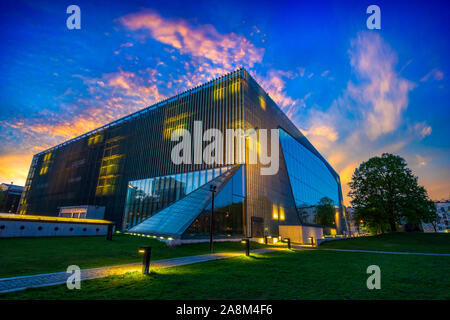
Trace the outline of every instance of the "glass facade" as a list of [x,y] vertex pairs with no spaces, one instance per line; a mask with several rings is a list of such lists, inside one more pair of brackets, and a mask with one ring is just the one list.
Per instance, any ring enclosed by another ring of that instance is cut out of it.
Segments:
[[317,205],[322,198],[326,197],[332,200],[335,206],[339,206],[339,191],[337,179],[333,176],[329,170],[321,160],[282,129],[279,129],[280,144],[286,164],[293,195],[297,208],[311,207]]
[[[214,204],[214,232],[216,237],[222,237],[238,235],[242,236],[243,232],[243,227],[245,196],[245,166],[241,165],[230,179],[216,194]],[[210,221],[211,201],[201,212],[186,231],[182,238],[191,238],[204,237],[209,235]]]
[[128,187],[128,192],[125,207],[125,228],[136,225],[160,210],[179,200],[209,182],[223,174],[231,168],[231,166],[183,173],[160,177],[156,177],[134,181],[130,181]]
[[[169,205],[149,218],[130,229],[131,232],[144,233],[159,236],[178,238],[182,238],[186,230],[202,212],[207,205],[212,202],[212,194],[210,190],[210,184],[208,183],[191,192],[181,199]],[[230,181],[240,166],[238,165],[227,170],[222,174],[210,181],[210,183],[215,185],[220,195],[225,186],[230,185]]]
[[[217,195],[217,232],[224,235],[237,234],[249,236],[278,235],[278,225],[302,223],[297,206],[316,202],[320,195],[332,195],[340,209],[342,196],[338,176],[325,160],[249,74],[246,70],[240,69],[194,88],[35,155],[32,162],[19,209],[19,213],[26,214],[57,216],[59,206],[94,205],[105,207],[105,219],[114,221],[118,229],[127,230],[147,222],[162,212],[170,219],[174,218],[171,212],[177,203],[183,203],[198,196],[198,201],[203,201],[200,195],[207,182],[220,177],[232,166],[241,164],[235,151],[230,161],[226,149],[222,159],[213,164],[208,164],[209,154],[200,165],[193,162],[176,165],[172,162],[171,151],[178,141],[170,141],[171,133],[176,129],[185,129],[191,133],[193,140],[191,154],[196,154],[195,141],[199,143],[201,151],[211,142],[194,135],[194,121],[201,121],[203,133],[212,127],[224,133],[228,129],[280,129],[281,143],[287,145],[279,153],[279,169],[276,175],[264,176],[260,174],[261,164],[244,163]],[[185,237],[194,237],[199,234],[204,234],[209,227],[208,202],[186,228]],[[291,152],[296,152],[297,148],[304,154],[300,164],[292,159]],[[333,177],[338,186],[336,195],[336,188],[330,182]]]

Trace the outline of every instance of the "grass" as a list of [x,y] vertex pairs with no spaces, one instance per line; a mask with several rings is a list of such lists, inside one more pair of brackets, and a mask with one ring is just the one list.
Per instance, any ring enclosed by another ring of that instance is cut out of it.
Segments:
[[[156,260],[182,256],[196,255],[209,253],[209,243],[190,244],[171,248],[156,240],[142,237],[121,234],[113,236],[113,241],[106,241],[104,237],[57,237],[0,239],[0,277],[6,277],[65,271],[69,265],[75,264],[82,268],[89,268],[138,262],[142,260],[142,256],[138,252],[138,247],[142,245],[152,245],[152,260]],[[216,252],[242,251],[245,247],[239,242],[216,242],[214,248]],[[263,247],[263,245],[252,243],[252,248]]]
[[409,252],[436,253],[450,253],[450,234],[444,233],[396,233],[392,234],[383,234],[375,236],[364,237],[339,240],[326,242],[321,245],[320,248],[347,249],[352,249],[380,251]]
[[[448,273],[449,257],[336,252],[318,250],[285,251],[263,254],[255,254],[251,257],[242,256],[221,260],[164,269],[153,269],[150,276],[144,276],[138,272],[81,282],[81,290],[68,290],[65,285],[35,289],[0,295],[0,299],[446,299],[450,299],[450,279]],[[381,290],[369,290],[366,286],[367,275],[366,270],[368,266],[374,264],[381,267]]]

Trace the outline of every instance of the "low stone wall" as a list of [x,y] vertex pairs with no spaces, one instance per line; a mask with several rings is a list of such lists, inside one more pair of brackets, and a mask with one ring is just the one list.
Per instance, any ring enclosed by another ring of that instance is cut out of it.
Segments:
[[4,220],[0,219],[0,238],[23,237],[40,237],[63,236],[97,236],[106,235],[108,230],[108,224],[82,223],[39,221],[32,221]]

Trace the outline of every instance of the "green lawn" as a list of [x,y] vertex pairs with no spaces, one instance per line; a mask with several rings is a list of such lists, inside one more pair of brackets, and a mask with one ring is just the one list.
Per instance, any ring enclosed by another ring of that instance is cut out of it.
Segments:
[[[169,248],[163,243],[153,239],[142,237],[121,234],[113,236],[113,241],[106,241],[104,237],[61,237],[0,239],[0,277],[20,276],[41,273],[47,273],[61,271],[65,271],[69,265],[77,265],[81,268],[87,268],[123,264],[142,261],[142,257],[138,252],[138,247],[142,245],[152,245],[152,260],[209,253],[209,243],[191,244]],[[215,242],[215,252],[244,251],[244,245],[239,242]],[[263,247],[263,245],[252,243],[252,248]]]
[[[285,251],[255,255],[251,257],[243,256],[221,260],[165,269],[154,269],[149,277],[136,272],[100,279],[84,281],[81,285],[81,290],[68,290],[65,285],[27,290],[4,295],[0,295],[0,299],[450,299],[450,279],[448,275],[449,257],[336,252],[317,250],[291,251]],[[374,264],[381,267],[381,290],[369,290],[366,286],[367,275],[366,268]]]
[[353,249],[404,252],[442,253],[450,253],[450,234],[446,233],[395,233],[393,234],[385,234],[374,236],[346,239],[326,242],[321,245],[320,248]]

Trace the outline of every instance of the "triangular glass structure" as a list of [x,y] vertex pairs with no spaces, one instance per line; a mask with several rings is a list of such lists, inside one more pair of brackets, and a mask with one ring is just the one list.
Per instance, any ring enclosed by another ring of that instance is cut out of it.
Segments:
[[222,189],[241,165],[236,165],[208,183],[191,192],[186,196],[165,208],[135,226],[129,230],[130,232],[139,233],[176,238],[181,238],[181,236],[203,210],[212,200],[212,194],[210,190],[210,185],[213,184],[216,186],[217,194]]

